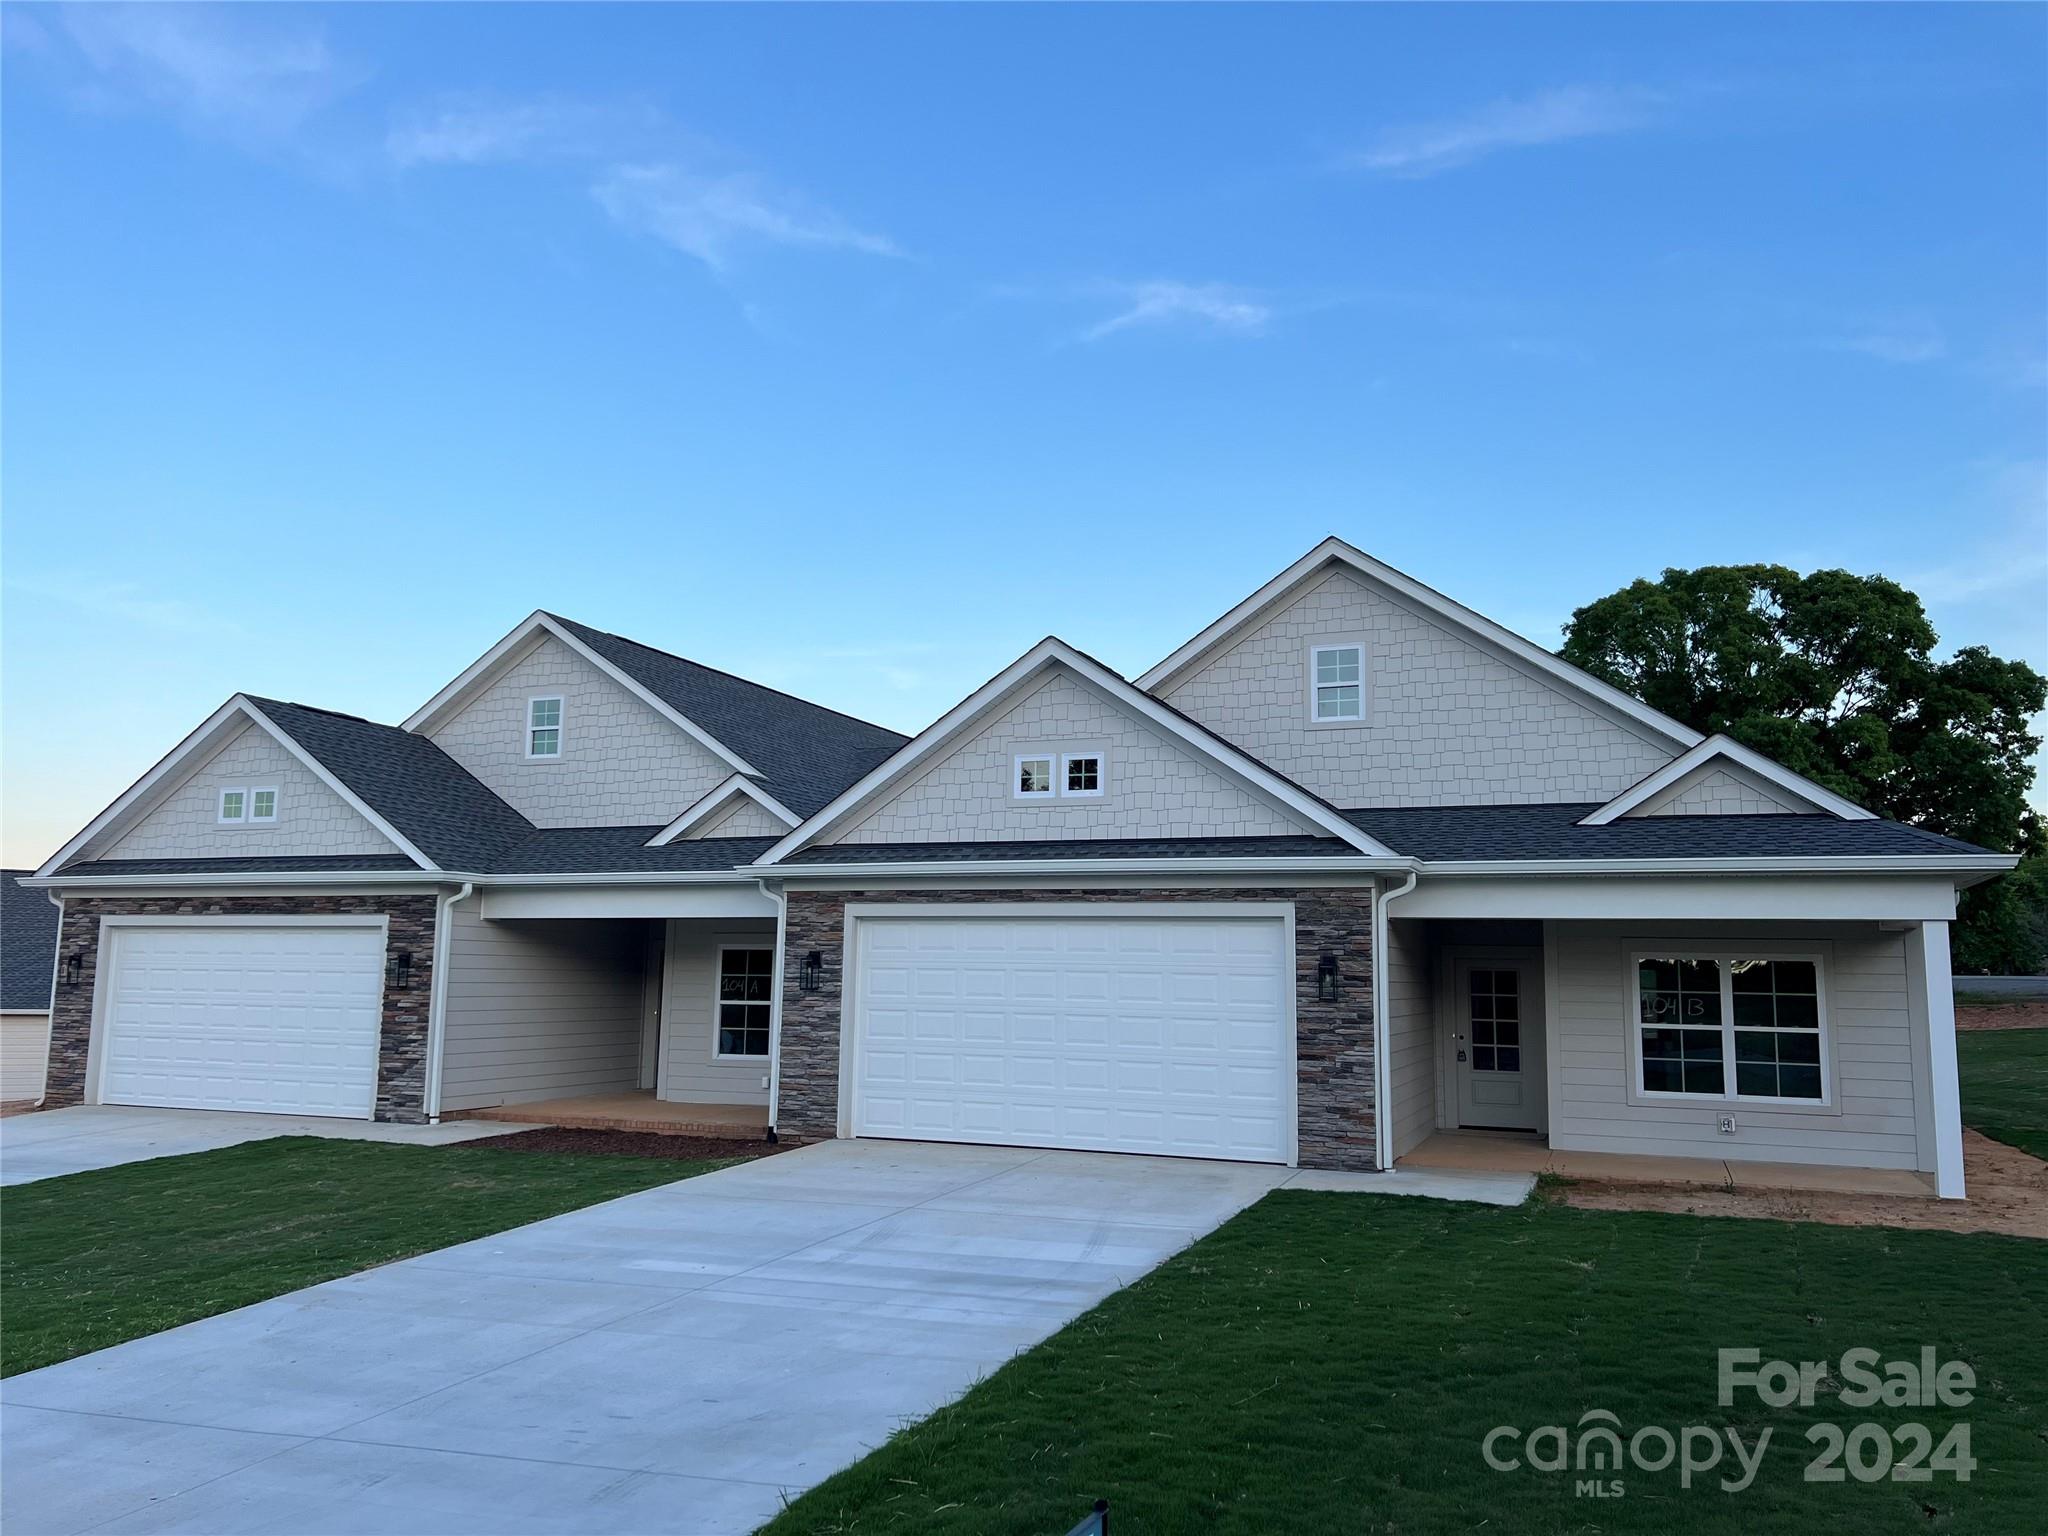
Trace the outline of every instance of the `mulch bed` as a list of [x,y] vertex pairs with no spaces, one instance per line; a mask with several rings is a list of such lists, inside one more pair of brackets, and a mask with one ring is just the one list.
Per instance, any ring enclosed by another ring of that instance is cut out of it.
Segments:
[[543,1128],[450,1144],[460,1148],[486,1148],[561,1154],[613,1156],[685,1160],[755,1158],[786,1149],[761,1138],[711,1138],[657,1133],[561,1128]]
[[2048,1027],[2048,1001],[2025,999],[1988,1004],[1959,1003],[1956,1009],[1956,1022],[1958,1030],[1988,1030],[2021,1029]]

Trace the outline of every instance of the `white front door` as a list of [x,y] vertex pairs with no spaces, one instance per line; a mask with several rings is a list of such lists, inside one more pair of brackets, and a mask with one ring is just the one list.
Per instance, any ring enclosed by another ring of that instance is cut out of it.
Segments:
[[1129,917],[1103,916],[862,918],[857,922],[852,1129],[854,1135],[1284,1162],[1291,1156],[1294,1057],[1290,959],[1285,923],[1278,917]]
[[264,926],[205,924],[109,927],[110,957],[102,968],[103,1026],[99,1098],[103,1103],[361,1118],[374,1112],[385,950],[382,927],[305,924]]
[[1543,1129],[1542,1027],[1535,964],[1508,959],[1458,958],[1453,968],[1454,1002],[1452,1052],[1459,1126],[1536,1130]]

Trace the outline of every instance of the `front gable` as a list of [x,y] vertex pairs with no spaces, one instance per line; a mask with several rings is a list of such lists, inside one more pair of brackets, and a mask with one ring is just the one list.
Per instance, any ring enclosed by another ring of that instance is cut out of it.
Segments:
[[[1063,667],[1055,667],[999,713],[826,842],[839,843],[1012,842],[1078,839],[1285,836],[1321,830],[1256,796],[1099,693]],[[1101,793],[1087,798],[1055,793],[1042,801],[1019,800],[1013,792],[1013,775],[1019,756],[1045,756],[1056,774],[1063,757],[1095,754],[1101,761]]]
[[1872,813],[1726,736],[1716,734],[1669,761],[1586,816],[1581,825],[1597,826],[1628,819],[1681,816],[1826,815],[1845,820],[1874,820]]
[[1792,814],[1820,814],[1814,806],[1804,803],[1740,769],[1720,763],[1700,768],[1659,796],[1624,814],[1629,818],[1660,816]]
[[[418,725],[430,740],[537,827],[663,825],[733,773],[733,766],[550,629],[536,627],[521,645],[495,660],[487,675]],[[561,699],[560,754],[543,760],[527,755],[528,708],[535,697]]]
[[[1697,735],[1345,546],[1324,547],[1140,681],[1177,708],[1330,802],[1346,806],[1408,806],[1603,800],[1637,781],[1698,739]],[[1357,721],[1318,722],[1311,719],[1310,656],[1316,646],[1359,645],[1364,659],[1363,708]]]

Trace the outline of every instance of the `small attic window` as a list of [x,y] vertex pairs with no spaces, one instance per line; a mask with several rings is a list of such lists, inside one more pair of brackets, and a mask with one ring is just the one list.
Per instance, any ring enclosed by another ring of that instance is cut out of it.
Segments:
[[1020,799],[1048,799],[1054,797],[1054,758],[1049,754],[1024,754],[1016,757],[1013,766],[1013,795]]
[[248,820],[248,792],[246,788],[224,788],[219,793],[217,820],[222,824],[242,824]]
[[563,700],[558,696],[530,698],[528,709],[526,755],[530,759],[553,759],[561,756]]
[[1310,653],[1310,718],[1314,723],[1357,723],[1363,721],[1365,706],[1363,645],[1355,643],[1312,646]]

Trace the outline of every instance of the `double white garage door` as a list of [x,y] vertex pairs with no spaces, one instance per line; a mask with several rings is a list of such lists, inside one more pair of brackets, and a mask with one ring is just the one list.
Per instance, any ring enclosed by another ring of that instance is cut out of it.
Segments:
[[208,924],[110,927],[103,971],[100,1100],[105,1103],[363,1118],[374,1113],[385,941],[382,927],[307,924],[240,926]]
[[1091,917],[861,917],[856,925],[852,1132],[857,1135],[1284,1162],[1291,1157],[1294,1065],[1291,970],[1286,924],[1278,917]]

